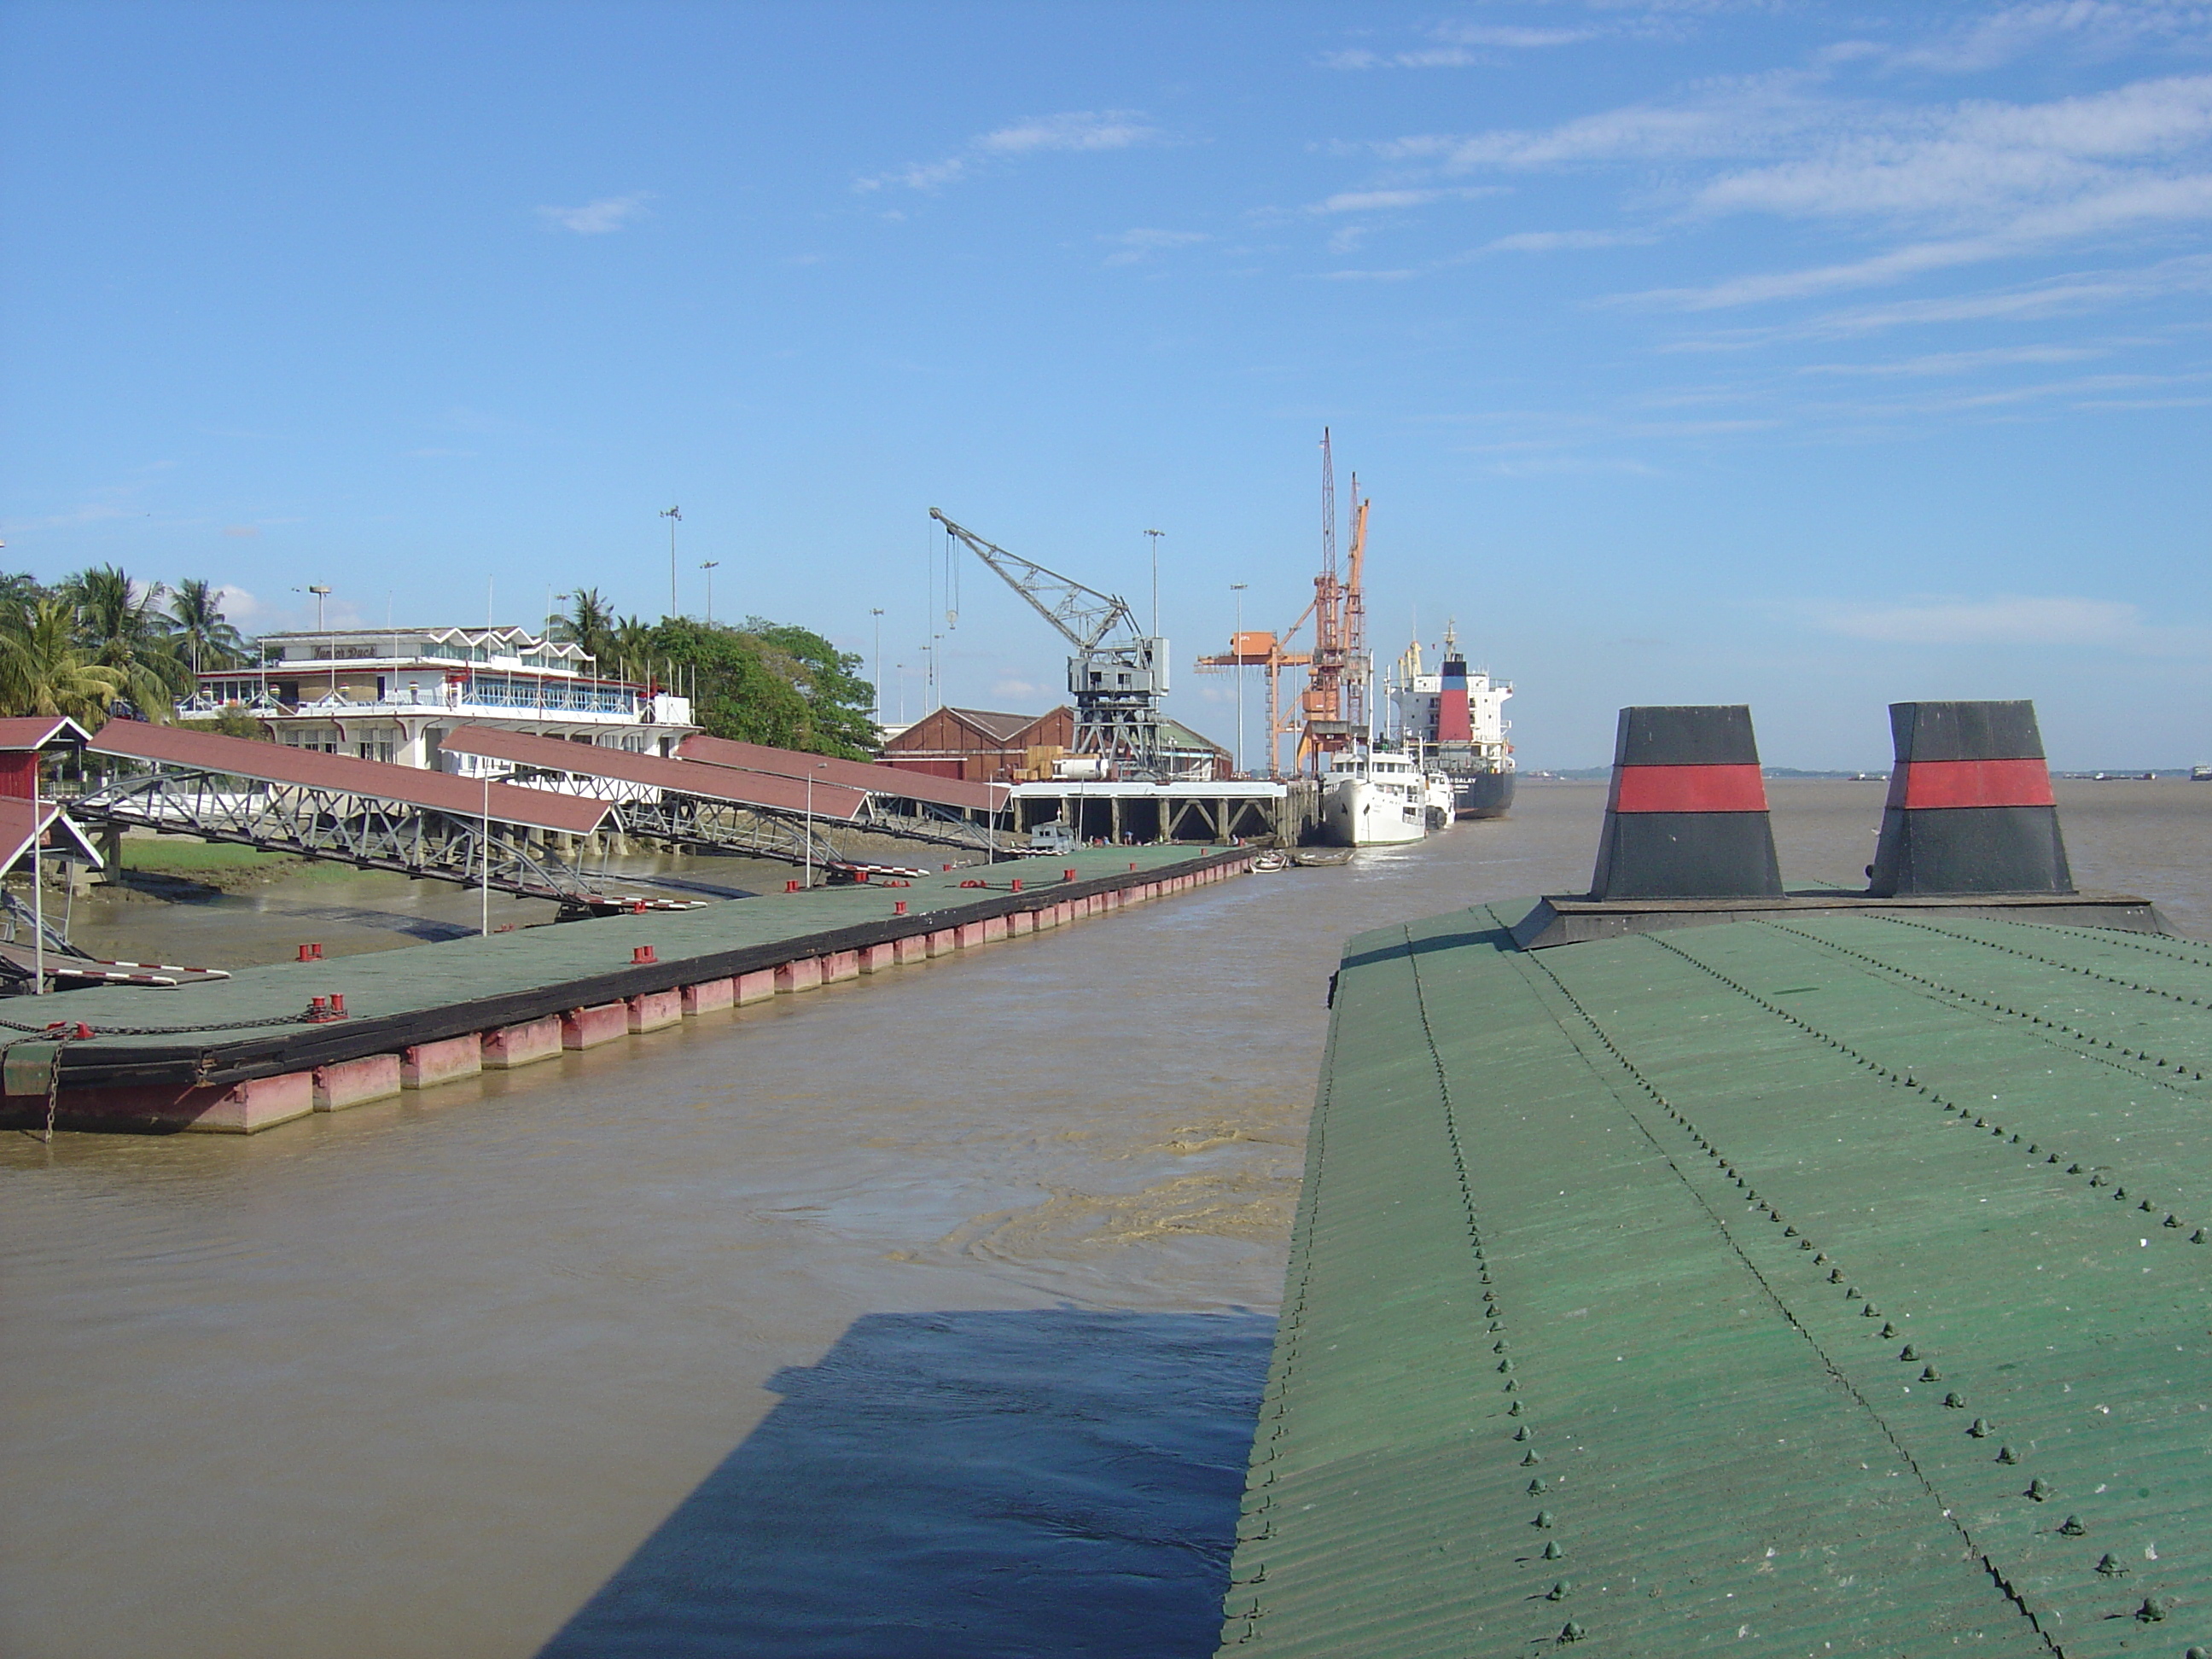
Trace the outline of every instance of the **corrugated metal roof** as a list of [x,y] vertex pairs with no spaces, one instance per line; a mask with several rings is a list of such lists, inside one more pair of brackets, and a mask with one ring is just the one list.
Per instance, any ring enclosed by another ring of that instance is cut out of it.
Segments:
[[[805,785],[784,777],[653,756],[487,726],[459,726],[441,740],[442,748],[507,760],[529,766],[639,784],[702,799],[793,811],[806,811],[810,793]],[[859,814],[866,801],[861,793],[827,781],[811,788],[811,810],[817,817],[848,821]]]
[[101,728],[88,744],[94,752],[394,801],[463,817],[489,816],[498,822],[577,835],[595,831],[612,808],[609,801],[495,783],[489,785],[447,774],[283,745],[135,721],[116,720]]
[[52,801],[41,802],[35,829],[31,801],[24,799],[0,796],[0,871],[11,870],[17,860],[27,854],[34,834],[58,823],[73,854],[95,868],[104,867],[104,861],[81,827]]
[[1231,1577],[1223,1651],[1375,1656],[1504,1654],[1581,1640],[1591,1652],[2171,1654],[2212,1640],[2212,948],[2169,938],[1956,918],[1747,921],[1522,953],[1512,950],[1500,905],[1355,939],[1345,957],[1279,1336]]
[[18,751],[41,749],[58,738],[77,743],[87,741],[88,735],[82,727],[69,717],[28,716],[0,718],[0,751]]
[[824,766],[819,775],[837,783],[890,797],[930,802],[965,810],[1004,811],[1008,786],[946,779],[884,765],[866,763],[715,738],[702,733],[686,738],[678,748],[684,760],[791,777],[804,777],[818,766]]

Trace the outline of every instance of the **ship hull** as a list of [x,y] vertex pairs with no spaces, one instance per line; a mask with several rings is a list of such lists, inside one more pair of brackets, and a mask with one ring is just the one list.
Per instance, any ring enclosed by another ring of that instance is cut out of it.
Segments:
[[1455,817],[1461,819],[1496,818],[1505,815],[1512,805],[1515,791],[1516,775],[1509,771],[1490,771],[1454,776]]

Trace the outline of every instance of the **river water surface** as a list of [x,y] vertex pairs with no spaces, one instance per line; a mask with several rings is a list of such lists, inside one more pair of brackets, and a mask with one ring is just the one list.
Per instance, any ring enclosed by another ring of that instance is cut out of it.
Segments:
[[[1346,933],[1485,899],[1585,884],[1600,824],[1601,786],[1527,784],[1512,819],[1461,825],[1419,847],[1365,853],[1351,866],[1240,879],[1124,915],[716,1018],[536,1067],[299,1122],[257,1137],[0,1139],[0,1652],[16,1659],[296,1656],[961,1656],[1209,1653],[1300,1170],[1330,973]],[[2078,880],[2149,893],[2181,932],[2212,935],[2212,788],[2169,782],[2060,786]],[[1850,883],[1871,855],[1881,785],[1784,781],[1771,786],[1786,881]],[[399,918],[380,931],[406,939],[404,893],[355,907]],[[155,951],[161,906],[129,920]]]

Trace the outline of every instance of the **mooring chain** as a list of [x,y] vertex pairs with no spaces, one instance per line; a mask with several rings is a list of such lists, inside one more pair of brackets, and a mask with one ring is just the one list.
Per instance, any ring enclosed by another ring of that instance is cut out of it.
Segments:
[[[49,1059],[45,1096],[45,1114],[41,1144],[51,1145],[55,1132],[62,1057],[66,1048],[85,1028],[80,1026],[35,1032],[34,1036],[52,1037],[55,1047]],[[19,1044],[34,1040],[33,1036],[21,1036],[0,1043],[0,1066],[4,1066],[6,1054]]]
[[[1893,1085],[1921,1093],[1946,1114],[1956,1114],[1963,1124],[1969,1109],[1947,1098],[1907,1071],[1900,1073],[1869,1057],[1847,1043],[1763,997],[1717,969],[1653,934],[1651,940],[1780,1019],[1841,1053]],[[2094,1191],[2112,1185],[2115,1200],[2125,1200],[2130,1194],[2106,1164],[2085,1164],[2077,1160],[2067,1164],[2065,1174],[2087,1176],[2087,1187]],[[2189,1233],[2188,1242],[2196,1244],[2212,1243],[2212,1230],[2188,1223],[2169,1210],[2160,1224],[2162,1230]],[[2022,1139],[2018,1131],[2008,1133],[2003,1125],[1990,1123],[1985,1115],[1976,1115],[1972,1127],[1990,1130],[1992,1139],[2011,1146]],[[2063,1156],[2031,1140],[2026,1148],[2029,1157],[2042,1152],[2045,1165],[2060,1164]],[[2160,1208],[2137,1192],[2138,1212],[2155,1215]],[[2124,1073],[2142,1081],[2158,1082],[2128,1071]],[[1814,944],[1824,943],[1813,936],[1804,935]],[[1879,967],[1884,965],[1872,958],[1864,958]],[[1832,948],[1856,956],[1841,946]]]
[[[1828,1374],[1863,1411],[1980,1565],[1998,1592],[2018,1611],[2054,1655],[2064,1650],[2045,1627],[2035,1609],[1942,1492],[1886,1417],[1818,1337],[1805,1325],[1747,1249],[1735,1231],[1629,1102],[1614,1091],[1622,1110],[1674,1174],[1785,1322],[1809,1346]],[[1526,952],[1522,959],[1531,961],[1635,1084],[1706,1156],[1786,1237],[1796,1237],[1797,1250],[1813,1253],[1812,1266],[1829,1267],[1828,1284],[1842,1286],[1845,1304],[1856,1301],[1866,1320],[1882,1316],[1831,1257],[1791,1224],[1771,1200],[1761,1198],[1743,1174],[1630,1060],[1539,953]],[[1956,1388],[1946,1391],[1942,1407],[1965,1410],[1966,1398]],[[1979,1439],[1992,1431],[1985,1419],[1976,1417],[1965,1432]],[[1929,1358],[1920,1380],[1936,1383],[1947,1380]],[[1895,1340],[1901,1335],[1893,1322],[1884,1320],[1876,1339]],[[2002,1446],[1997,1461],[2010,1463],[2019,1461],[2011,1446]],[[1923,1357],[1908,1342],[1899,1358],[1919,1360]],[[2075,1516],[2061,1531],[2080,1528]]]

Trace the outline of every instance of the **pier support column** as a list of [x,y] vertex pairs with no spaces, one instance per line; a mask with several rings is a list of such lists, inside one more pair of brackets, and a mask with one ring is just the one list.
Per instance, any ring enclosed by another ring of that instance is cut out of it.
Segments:
[[928,945],[928,936],[924,934],[913,934],[900,939],[893,942],[895,960],[900,966],[926,961],[931,953]]
[[483,1067],[480,1035],[471,1033],[463,1036],[405,1048],[401,1052],[401,1081],[404,1088],[419,1090],[480,1073]]
[[741,1006],[772,1000],[776,993],[776,969],[765,969],[735,975],[735,1002]]
[[480,1035],[481,1061],[484,1069],[509,1069],[557,1058],[562,1050],[562,1021],[558,1016],[549,1016],[540,1019],[488,1030]]
[[331,1112],[401,1094],[403,1086],[398,1054],[368,1056],[316,1068],[313,1073],[312,1101],[314,1111]]
[[629,1030],[629,1010],[626,1003],[620,1001],[568,1011],[561,1016],[563,1048],[580,1050],[604,1044],[626,1036]]
[[726,977],[681,987],[682,1013],[690,1018],[730,1008],[735,1001],[736,981]]

